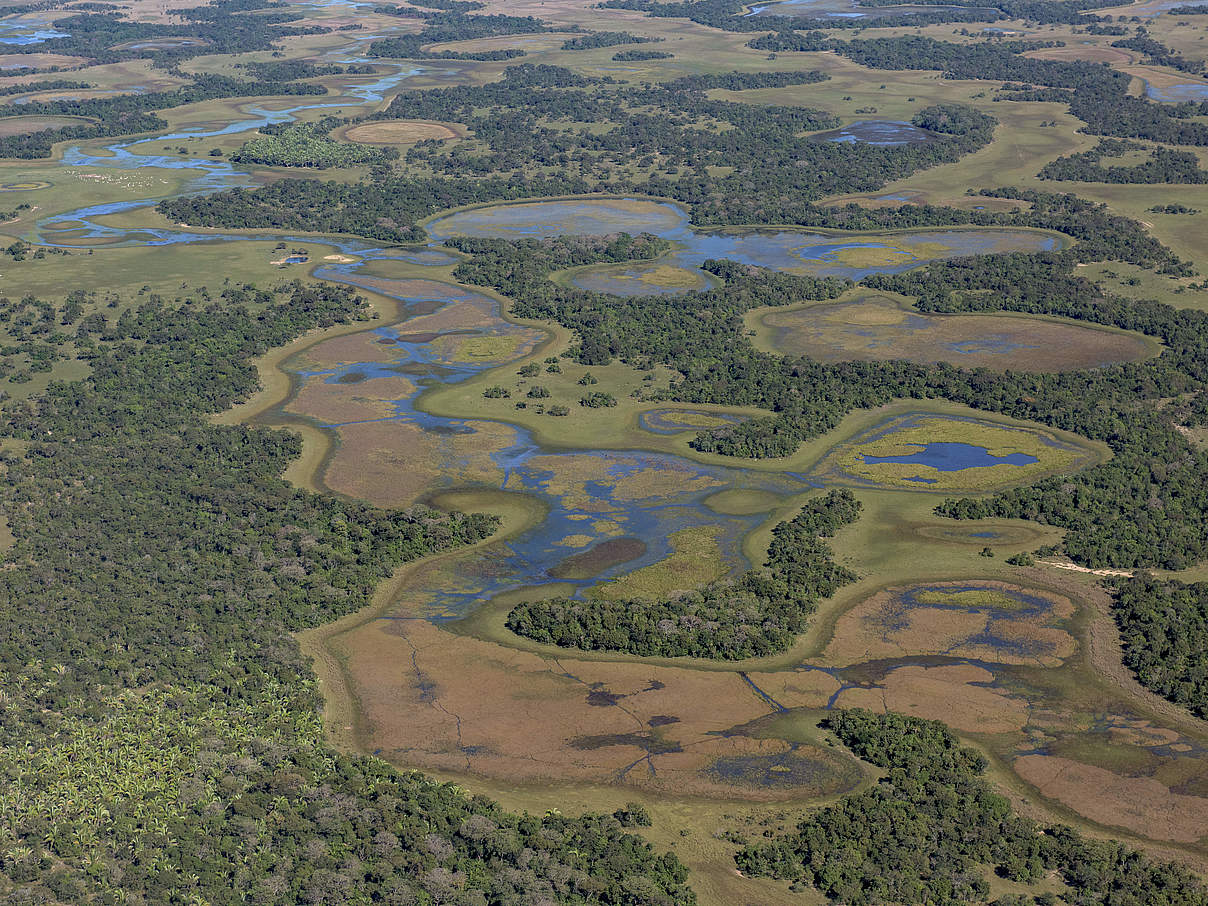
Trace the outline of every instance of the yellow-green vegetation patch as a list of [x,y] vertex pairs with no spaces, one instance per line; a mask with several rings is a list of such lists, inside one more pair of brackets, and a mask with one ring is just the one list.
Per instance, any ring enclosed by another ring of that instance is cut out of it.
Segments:
[[653,600],[703,585],[726,576],[728,568],[718,542],[723,531],[716,526],[697,526],[680,530],[668,536],[672,551],[669,556],[658,562],[639,569],[625,576],[592,589],[590,595],[623,600],[633,598]]
[[932,588],[918,591],[913,595],[916,602],[923,604],[931,604],[974,609],[991,608],[998,610],[1018,610],[1021,606],[1019,601],[1002,591],[992,588],[984,588],[949,591]]
[[835,250],[822,256],[822,260],[860,269],[873,268],[898,268],[913,261],[944,257],[949,252],[949,248],[941,243],[929,242],[912,243],[909,247],[890,244],[882,245],[856,245]]
[[708,497],[703,501],[704,505],[714,512],[724,515],[750,515],[770,511],[782,503],[781,497],[771,492],[757,489],[745,489],[733,488],[721,491]]
[[512,335],[463,336],[453,335],[440,338],[433,344],[447,359],[463,362],[504,359],[514,355],[517,349],[520,337]]
[[582,548],[591,544],[594,540],[593,536],[585,534],[574,534],[565,537],[558,543],[559,545],[574,548]]
[[663,264],[657,266],[643,277],[644,281],[658,287],[665,288],[680,288],[689,289],[696,288],[701,282],[699,277],[689,270],[669,265]]
[[689,409],[670,408],[648,410],[642,417],[643,427],[663,433],[721,427],[735,423],[735,417],[728,414]]
[[978,491],[1031,482],[1045,475],[1072,471],[1089,463],[1094,454],[1043,429],[1011,425],[982,419],[917,413],[894,417],[830,451],[814,472],[828,481],[846,482],[869,487],[907,488],[934,491]]

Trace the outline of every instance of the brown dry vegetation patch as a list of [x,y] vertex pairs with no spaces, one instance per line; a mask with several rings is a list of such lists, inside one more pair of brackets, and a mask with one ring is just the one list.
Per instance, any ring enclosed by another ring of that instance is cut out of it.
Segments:
[[789,709],[802,708],[815,709],[824,707],[830,699],[841,687],[840,681],[828,672],[803,666],[793,671],[762,673],[749,673],[750,680],[781,706]]
[[1185,843],[1194,843],[1208,834],[1208,799],[1174,793],[1158,781],[1147,777],[1129,777],[1060,757],[1040,755],[1027,755],[1015,759],[1014,767],[1019,776],[1035,787],[1045,796],[1056,800],[1097,823],[1126,828],[1150,838]]
[[[875,660],[941,653],[1001,664],[1039,664],[1055,668],[1075,652],[1078,643],[1062,626],[1076,611],[1070,599],[1029,590],[1028,595],[1052,602],[1049,610],[1038,613],[1016,612],[1008,606],[1000,610],[972,599],[963,610],[958,598],[948,606],[930,606],[926,603],[910,604],[903,598],[904,589],[890,589],[877,593],[853,607],[838,620],[832,640],[822,654],[827,662],[843,665]],[[990,595],[997,591],[1023,591],[1000,582],[981,582],[976,584]],[[951,587],[943,583],[930,587],[942,594]],[[968,583],[956,583],[953,587],[964,587]],[[1000,640],[1000,646],[987,640]]]
[[959,732],[994,734],[1020,731],[1028,720],[1028,702],[987,686],[995,680],[991,671],[972,665],[952,665],[935,667],[907,666],[892,670],[878,687],[850,689],[837,698],[836,706],[841,708],[862,707],[878,711],[890,710],[926,719],[943,721]]
[[442,140],[460,137],[457,131],[445,125],[433,122],[411,121],[380,121],[354,126],[344,131],[341,138],[349,141],[368,144],[393,145],[404,145],[426,140]]
[[330,382],[326,376],[320,375],[307,379],[287,407],[287,411],[315,419],[324,424],[339,424],[385,418],[393,414],[393,402],[413,395],[416,389],[414,384],[404,376],[371,378],[362,381]]
[[478,299],[450,302],[437,311],[409,319],[402,325],[395,326],[402,333],[432,334],[438,335],[452,331],[481,329],[500,326],[506,323],[498,316],[497,305],[493,300],[483,297]]
[[4,118],[0,119],[0,136],[6,137],[16,135],[28,134],[41,131],[85,124],[95,121],[84,117],[35,116]]
[[[0,71],[17,71],[27,67],[36,69],[54,67],[70,68],[84,65],[89,62],[87,58],[53,53],[33,53],[29,54],[0,54]],[[189,6],[196,6],[193,2]]]
[[390,420],[346,425],[338,429],[338,445],[331,455],[323,479],[329,488],[382,506],[405,507],[416,503],[431,490],[450,483],[500,485],[504,477],[502,470],[490,457],[515,442],[514,429],[491,421],[467,423],[468,432],[443,435],[427,432],[413,423]]
[[1134,56],[1125,49],[1094,45],[1074,44],[1061,47],[1044,48],[1024,53],[1023,56],[1035,59],[1066,61],[1083,61],[1114,64],[1130,64]]
[[945,361],[965,367],[1043,371],[1077,370],[1144,358],[1157,352],[1157,345],[1143,336],[1036,318],[995,315],[929,315],[906,309],[890,299],[875,296],[855,301],[767,313],[760,322],[772,331],[771,343],[777,352],[808,356],[827,362],[903,359],[919,362]]
[[289,364],[292,370],[317,371],[355,363],[387,363],[399,359],[399,352],[394,343],[379,342],[382,338],[371,331],[363,331],[326,340],[311,347]]
[[840,792],[853,782],[830,753],[818,751],[813,789],[772,787],[714,773],[718,759],[785,757],[790,747],[782,741],[719,735],[766,714],[767,709],[737,674],[704,672],[635,663],[608,663],[544,657],[445,632],[423,620],[381,620],[354,629],[342,639],[340,646],[352,654],[346,666],[365,718],[362,744],[401,764],[470,773],[516,782],[622,782],[655,790],[709,796],[769,799]]

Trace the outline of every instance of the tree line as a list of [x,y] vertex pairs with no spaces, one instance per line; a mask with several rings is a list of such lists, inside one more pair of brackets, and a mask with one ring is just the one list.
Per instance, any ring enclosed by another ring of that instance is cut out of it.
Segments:
[[[1117,184],[1199,184],[1208,182],[1208,172],[1200,168],[1199,161],[1195,154],[1163,147],[1152,148],[1136,142],[1116,140],[1103,140],[1091,150],[1060,157],[1044,166],[1038,174],[1039,178],[1048,180],[1098,182]],[[1147,160],[1131,165],[1114,164],[1105,166],[1102,162],[1104,158],[1111,158],[1138,151],[1146,152]]]

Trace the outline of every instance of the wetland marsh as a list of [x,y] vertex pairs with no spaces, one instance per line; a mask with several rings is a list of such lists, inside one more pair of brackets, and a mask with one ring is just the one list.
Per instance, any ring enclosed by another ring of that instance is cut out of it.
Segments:
[[[186,281],[267,283],[295,278],[358,288],[370,297],[375,321],[324,327],[259,359],[262,393],[218,420],[300,430],[304,450],[285,475],[295,485],[349,502],[501,516],[495,536],[403,565],[380,587],[369,607],[298,636],[320,679],[327,737],[338,744],[502,798],[510,808],[611,809],[637,798],[656,814],[651,837],[688,861],[705,904],[794,901],[784,888],[738,875],[724,836],[734,818],[812,808],[873,785],[878,774],[818,729],[834,709],[865,708],[943,721],[988,756],[994,781],[1032,812],[1201,865],[1208,859],[1208,729],[1140,689],[1123,668],[1106,592],[1089,576],[1004,561],[1061,542],[1063,530],[1036,520],[942,518],[934,510],[942,495],[975,496],[1067,478],[1110,459],[1108,446],[1051,427],[923,398],[856,411],[785,459],[748,460],[699,452],[688,443],[699,431],[735,429],[772,413],[749,406],[681,403],[671,390],[683,376],[662,365],[627,360],[589,366],[574,359],[575,334],[555,323],[518,320],[497,292],[456,282],[454,269],[468,257],[442,245],[450,237],[524,239],[649,233],[672,243],[661,258],[561,270],[558,285],[625,297],[682,295],[718,285],[699,265],[720,258],[795,275],[860,279],[969,255],[1057,252],[1075,245],[1067,235],[1041,229],[942,227],[862,232],[783,227],[697,228],[685,208],[653,197],[573,197],[459,208],[427,219],[428,242],[406,245],[267,229],[224,232],[168,222],[150,211],[159,198],[268,184],[282,177],[193,150],[329,112],[379,112],[400,87],[493,80],[503,68],[493,62],[380,62],[372,75],[338,76],[334,97],[238,101],[195,111],[160,134],[65,145],[54,162],[13,168],[0,190],[55,199],[19,225],[25,238],[84,255],[71,263],[91,281],[104,255],[133,293],[171,296]],[[774,530],[827,490],[851,487],[865,512],[830,538],[836,562],[856,577],[821,606],[790,651],[738,662],[645,657],[542,645],[508,631],[504,619],[518,602],[565,596],[577,602],[672,599],[763,565]],[[1000,371],[1070,372],[1144,361],[1164,351],[1153,337],[1060,319],[1003,314],[933,315],[858,288],[834,301],[751,310],[743,326],[759,351],[829,363],[901,360]],[[467,138],[459,124],[422,120],[354,120],[336,134],[349,141],[402,147]],[[897,120],[844,120],[849,125],[813,135],[820,142],[927,145],[935,135]],[[936,6],[871,8],[809,0],[750,7],[750,15],[904,16]],[[536,58],[567,62],[563,32],[450,43],[452,49],[491,52],[523,45]],[[351,34],[313,52],[316,60],[363,64],[366,36]],[[908,181],[875,197],[886,206],[928,198]],[[45,40],[38,28],[25,25],[12,39]],[[28,131],[37,124],[21,116],[0,129]],[[752,67],[765,55],[727,49]],[[29,261],[25,279],[51,281]],[[678,24],[658,40],[681,41]]]

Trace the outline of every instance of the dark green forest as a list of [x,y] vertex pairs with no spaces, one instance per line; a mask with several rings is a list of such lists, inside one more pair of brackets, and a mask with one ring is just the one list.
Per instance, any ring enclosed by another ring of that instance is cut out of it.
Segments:
[[1199,717],[1208,717],[1208,583],[1185,584],[1177,581],[1162,581],[1143,575],[1134,579],[1113,581],[1114,614],[1121,633],[1125,663],[1135,674],[1141,683],[1152,691],[1188,709]]
[[[403,171],[383,170],[359,185],[285,180],[260,188],[169,200],[159,207],[170,218],[196,225],[249,227],[349,233],[387,241],[416,241],[424,236],[415,221],[456,205],[565,194],[638,192],[666,197],[709,211],[758,204],[771,214],[782,199],[815,200],[832,193],[875,190],[892,179],[956,159],[990,143],[996,121],[971,109],[948,104],[920,110],[915,122],[940,134],[940,141],[893,147],[814,140],[808,133],[836,127],[841,121],[822,111],[793,106],[755,105],[710,98],[706,92],[805,84],[826,79],[818,72],[697,75],[654,86],[628,87],[583,77],[559,67],[525,64],[507,68],[504,80],[482,86],[403,91],[377,119],[407,118],[461,123],[476,136],[473,143],[417,146],[406,152]],[[646,177],[635,180],[619,172],[635,161]],[[709,167],[733,167],[732,174],[715,179]],[[601,121],[617,124],[603,133],[593,125]]]
[[[1039,178],[1060,181],[1076,181],[1124,184],[1198,184],[1208,182],[1208,172],[1200,168],[1198,158],[1192,153],[1158,146],[1154,148],[1136,142],[1116,140],[1103,140],[1092,150],[1058,158],[1045,166],[1039,173]],[[1111,158],[1138,151],[1147,153],[1147,159],[1140,163],[1129,165],[1103,163],[1104,158]]]

